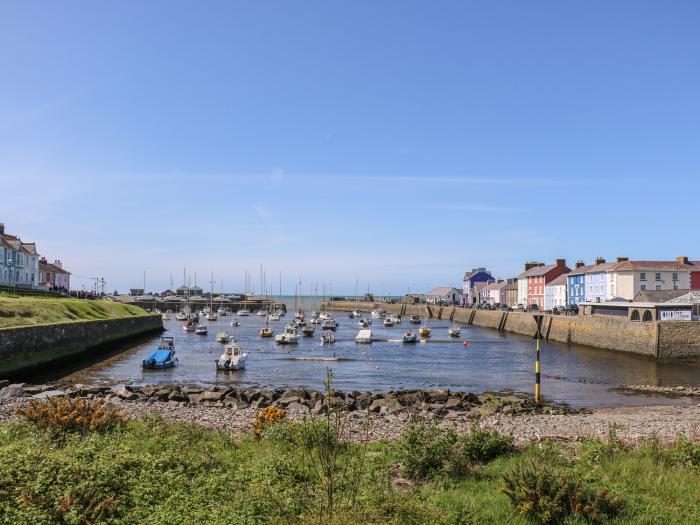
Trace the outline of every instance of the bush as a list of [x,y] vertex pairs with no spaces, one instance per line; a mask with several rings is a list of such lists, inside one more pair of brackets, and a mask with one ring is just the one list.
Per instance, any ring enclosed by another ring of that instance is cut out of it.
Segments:
[[473,473],[476,465],[482,463],[487,463],[499,457],[510,453],[515,450],[514,442],[512,436],[505,436],[495,431],[488,431],[476,429],[469,434],[458,439],[444,465],[444,471],[449,477],[460,478]]
[[410,427],[404,432],[398,443],[398,455],[402,468],[403,474],[408,478],[414,480],[426,480],[434,478],[441,472],[445,463],[452,453],[453,448],[458,439],[453,430],[443,430],[433,425],[419,424]]
[[66,434],[73,433],[85,434],[89,432],[105,432],[124,425],[127,418],[118,410],[102,401],[97,401],[63,396],[40,401],[30,400],[25,408],[17,408],[17,414],[38,428],[48,430],[54,439],[62,440]]
[[253,424],[253,431],[255,439],[260,439],[264,430],[277,422],[284,420],[286,416],[286,411],[273,406],[269,406],[258,412],[258,416]]
[[518,513],[531,520],[544,525],[562,523],[570,516],[581,518],[591,523],[599,523],[618,514],[621,506],[618,498],[609,496],[606,490],[597,491],[583,485],[569,473],[558,473],[532,464],[518,467],[511,473],[504,476],[505,487],[500,490],[506,494]]
[[691,468],[700,467],[700,443],[690,441],[687,437],[681,434],[677,437],[676,441],[670,449],[669,452],[673,463],[680,466]]

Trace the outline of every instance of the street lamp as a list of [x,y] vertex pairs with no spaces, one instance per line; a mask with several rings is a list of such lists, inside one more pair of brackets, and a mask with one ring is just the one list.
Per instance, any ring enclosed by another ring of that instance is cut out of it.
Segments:
[[[12,280],[14,273],[13,267],[14,263],[13,259],[8,259],[7,264],[10,270],[10,285],[12,282]],[[16,291],[16,277],[14,280],[13,295]]]

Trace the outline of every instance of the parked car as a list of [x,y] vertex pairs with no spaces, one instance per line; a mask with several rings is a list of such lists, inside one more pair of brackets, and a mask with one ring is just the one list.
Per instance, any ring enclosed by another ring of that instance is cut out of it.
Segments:
[[568,304],[570,305],[566,305],[564,313],[568,315],[578,315],[579,311],[579,308],[577,304]]
[[539,307],[537,303],[533,303],[528,307],[526,311],[531,312],[537,312],[539,311]]
[[514,305],[512,309],[515,311],[523,311],[525,310],[525,306],[521,303],[517,303],[519,304]]

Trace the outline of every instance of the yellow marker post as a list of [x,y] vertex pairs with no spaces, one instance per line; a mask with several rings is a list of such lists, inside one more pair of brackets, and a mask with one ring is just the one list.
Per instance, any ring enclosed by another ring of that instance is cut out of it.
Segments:
[[535,314],[534,317],[537,326],[534,338],[536,341],[536,352],[535,375],[535,401],[538,405],[541,400],[540,364],[540,341],[543,337],[541,330],[542,321],[544,316],[541,314]]

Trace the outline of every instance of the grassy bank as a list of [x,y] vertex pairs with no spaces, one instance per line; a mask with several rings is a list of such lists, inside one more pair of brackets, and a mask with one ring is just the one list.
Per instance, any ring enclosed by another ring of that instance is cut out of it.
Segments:
[[73,299],[33,297],[12,297],[5,295],[0,295],[0,328],[9,328],[75,321],[109,319],[138,316],[146,314],[145,310],[134,306],[108,301],[96,301]]
[[[538,443],[516,450],[508,438],[484,432],[462,437],[428,427],[415,426],[396,442],[367,445],[339,445],[333,420],[313,424],[265,423],[243,440],[194,426],[167,424],[158,419],[132,421],[101,433],[56,435],[55,427],[68,417],[60,414],[53,424],[54,434],[26,423],[0,426],[0,523],[227,524],[442,524],[446,525],[554,523],[677,524],[700,523],[700,445],[684,441],[663,447],[653,440],[632,449],[624,447],[613,435],[606,441],[588,441],[577,444]],[[74,421],[92,428],[100,425],[86,424],[83,411]],[[562,505],[578,509],[572,516],[562,512]]]

